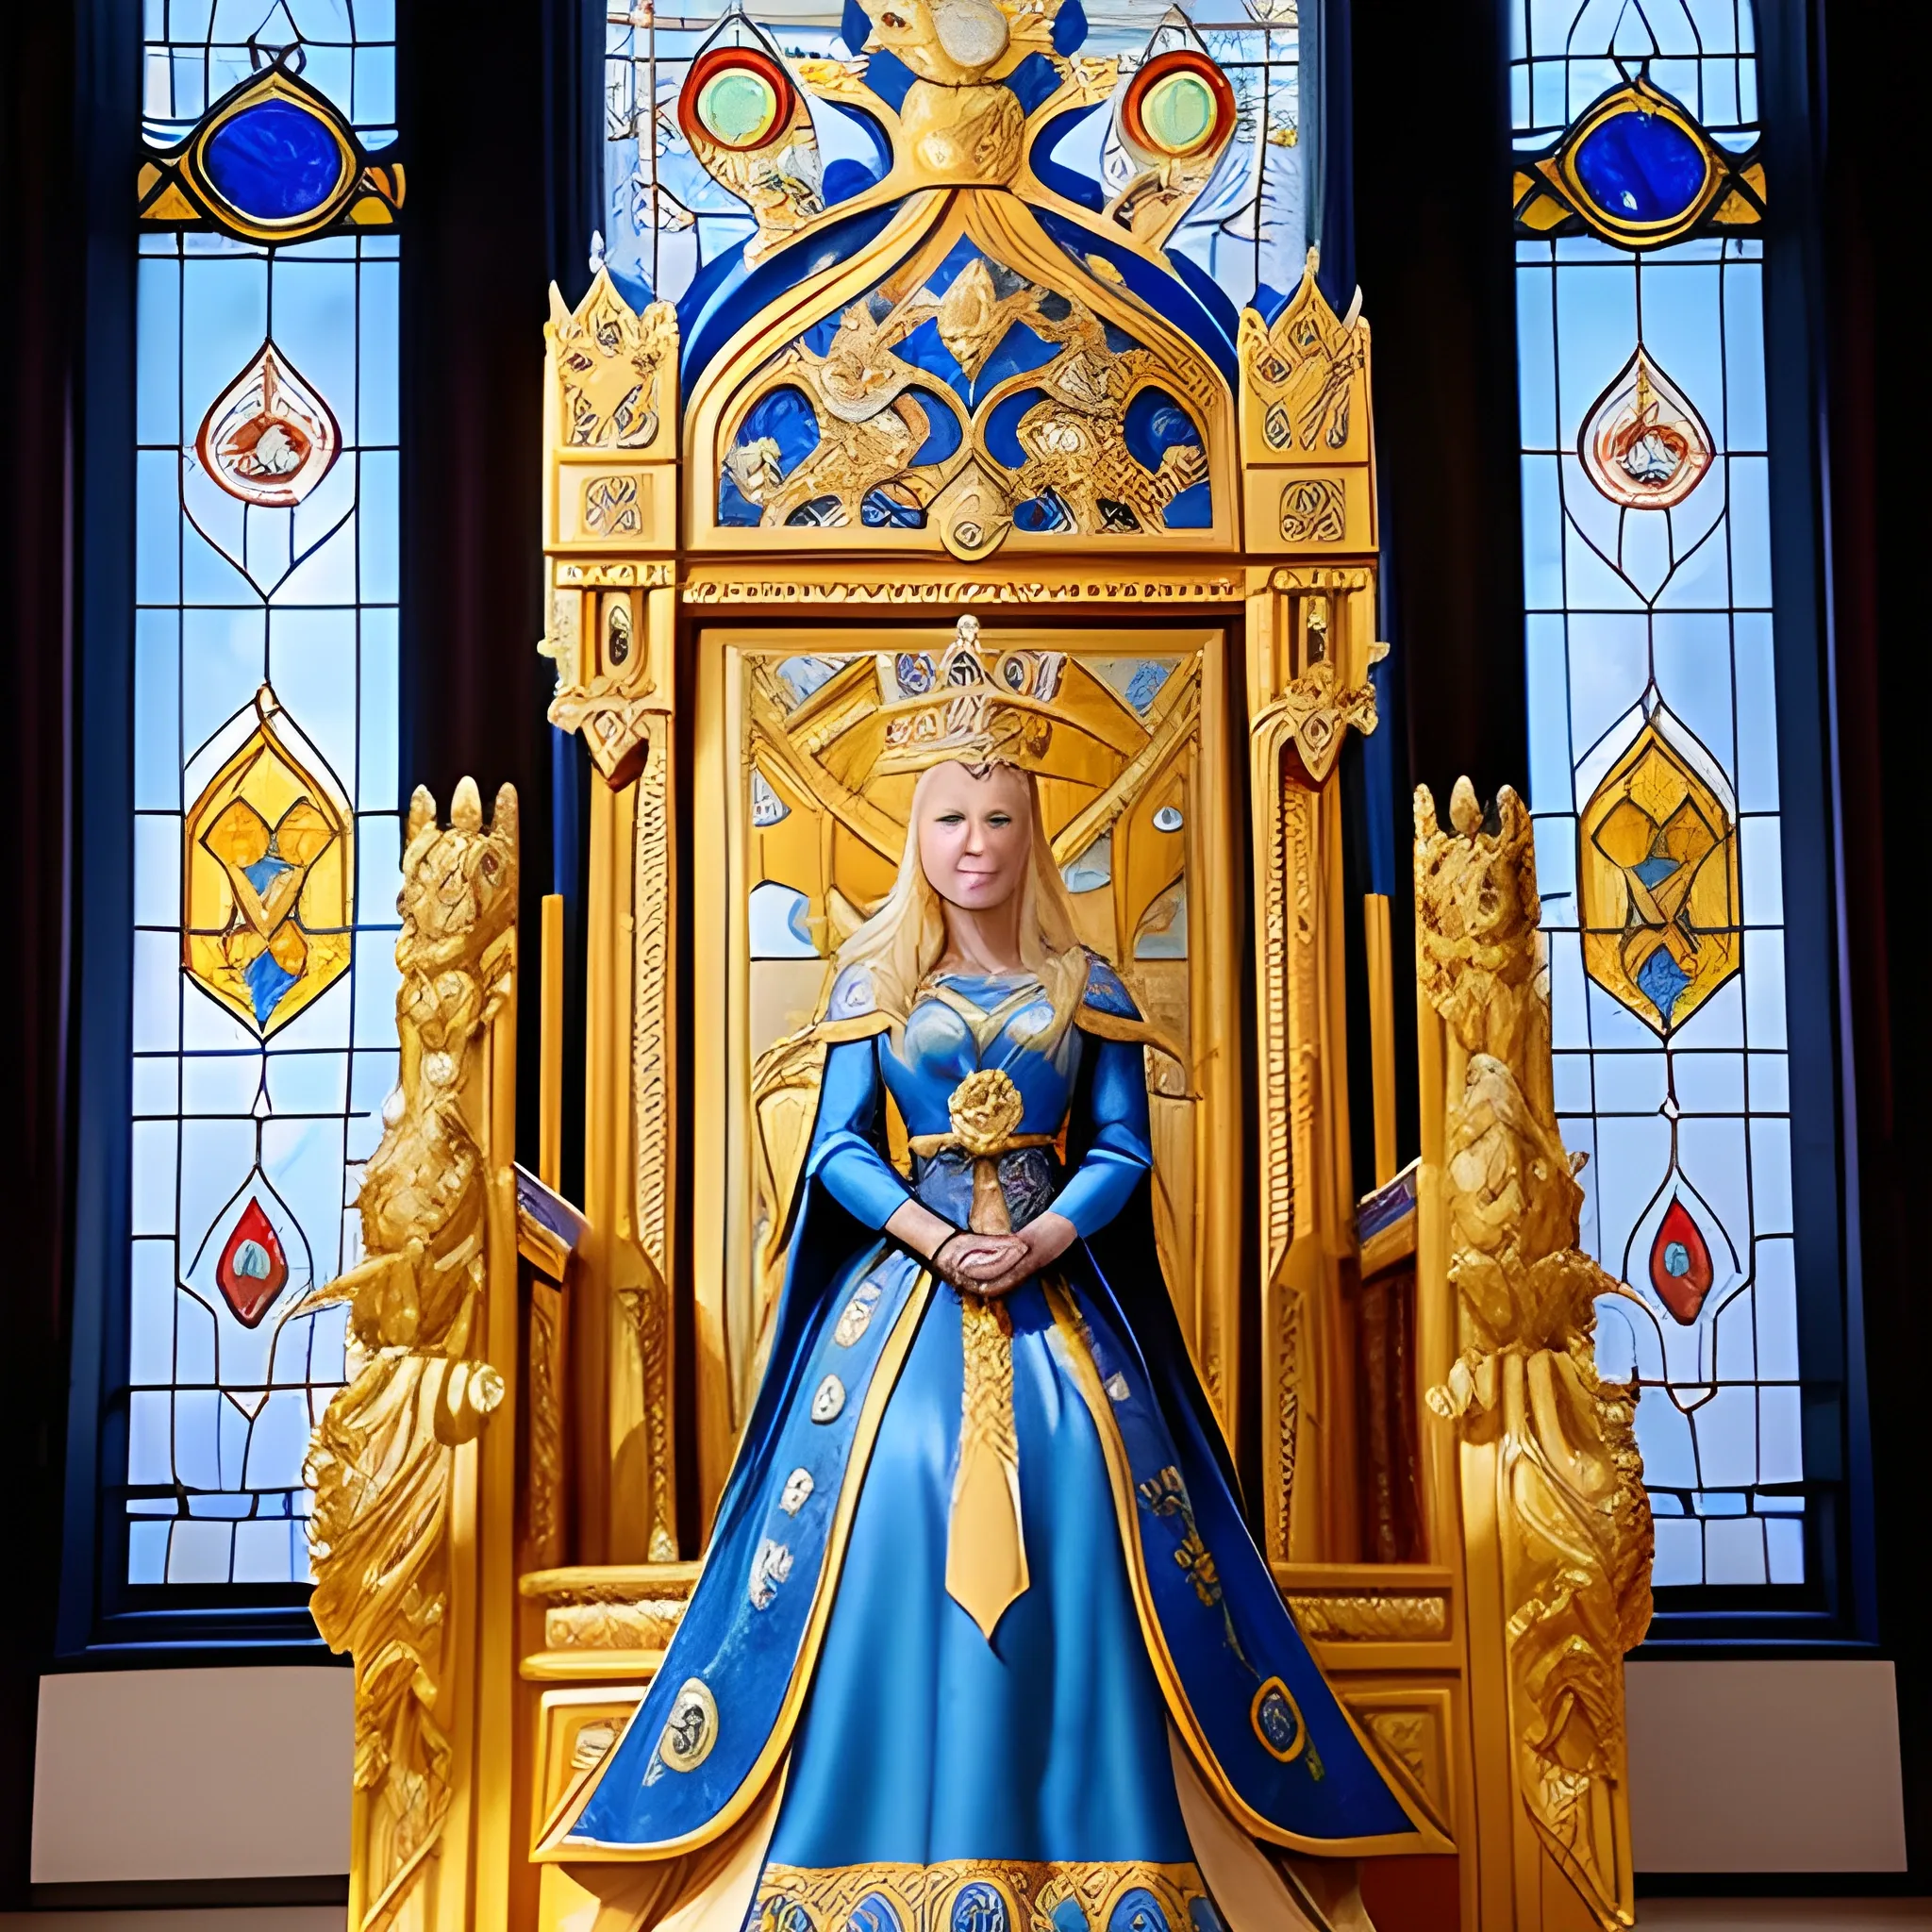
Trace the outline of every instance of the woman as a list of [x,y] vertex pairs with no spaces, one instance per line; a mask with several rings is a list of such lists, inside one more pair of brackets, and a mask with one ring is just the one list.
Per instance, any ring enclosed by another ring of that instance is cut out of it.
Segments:
[[[1144,1026],[1118,975],[1079,945],[1029,774],[1011,764],[945,761],[923,772],[895,889],[844,947],[814,1040],[826,1050],[819,1110],[798,1191],[791,1262],[767,1370],[691,1604],[648,1699],[591,1789],[567,1799],[548,1849],[649,1859],[659,1868],[625,1899],[641,1922],[739,1932],[1200,1932],[1365,1924],[1349,1862],[1358,1851],[1445,1849],[1382,1774],[1309,1659],[1241,1520],[1233,1475],[1173,1312],[1153,1243]],[[913,1158],[909,1185],[885,1156],[887,1095],[904,1117]]]

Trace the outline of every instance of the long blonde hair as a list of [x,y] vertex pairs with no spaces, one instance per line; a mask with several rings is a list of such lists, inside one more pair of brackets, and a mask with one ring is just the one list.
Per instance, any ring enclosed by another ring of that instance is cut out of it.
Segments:
[[[877,1008],[904,1019],[948,947],[944,902],[926,877],[918,853],[921,808],[938,766],[923,773],[914,791],[904,850],[893,887],[880,906],[839,948],[834,973],[858,963],[869,967]],[[1049,1046],[1060,1034],[1086,987],[1087,959],[1077,935],[1074,909],[1044,826],[1036,780],[1028,771],[1024,775],[1031,819],[1031,838],[1026,874],[1022,886],[1018,931],[1022,963],[1039,977],[1053,1001],[1054,1017],[1043,1043]]]

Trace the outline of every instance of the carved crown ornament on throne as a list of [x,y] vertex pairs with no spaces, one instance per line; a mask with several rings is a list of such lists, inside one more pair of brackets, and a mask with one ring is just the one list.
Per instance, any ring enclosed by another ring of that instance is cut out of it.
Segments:
[[[563,452],[549,509],[553,552],[787,551],[828,529],[842,547],[978,562],[997,552],[1063,554],[1070,548],[1362,555],[1374,549],[1365,323],[1337,318],[1307,275],[1291,300],[1260,289],[1246,312],[1172,237],[1213,176],[1245,165],[1235,89],[1180,12],[1160,22],[1137,65],[1080,54],[1088,25],[1075,0],[847,0],[843,35],[850,58],[789,58],[746,13],[728,12],[692,61],[675,112],[695,161],[750,212],[754,232],[704,266],[675,308],[603,270],[574,314],[553,298],[553,445]],[[1104,106],[1108,189],[1074,158],[1075,138]],[[869,142],[873,160],[823,157],[825,148]]]

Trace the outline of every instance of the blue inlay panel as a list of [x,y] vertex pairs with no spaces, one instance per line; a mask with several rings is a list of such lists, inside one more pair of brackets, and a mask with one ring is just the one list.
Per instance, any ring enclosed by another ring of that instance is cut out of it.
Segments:
[[[1774,673],[1761,245],[1755,218],[1756,63],[1749,5],[1642,4],[1606,9],[1514,0],[1511,82],[1519,165],[1517,280],[1532,798],[1551,974],[1557,1103],[1567,1145],[1587,1155],[1584,1241],[1628,1292],[1598,1305],[1598,1360],[1607,1375],[1641,1381],[1636,1427],[1657,1512],[1656,1582],[1660,1586],[1791,1586],[1806,1581],[1777,744]],[[1641,80],[1680,108],[1690,131],[1663,112],[1617,108],[1570,149],[1584,215],[1553,240],[1536,234],[1530,176],[1605,98]],[[1652,248],[1609,223],[1669,225],[1735,164],[1747,192],[1684,239]]]
[[[203,226],[142,235],[138,284],[131,1229],[126,1468],[107,1470],[127,1516],[125,1580],[134,1585],[300,1587],[308,1577],[304,1458],[313,1423],[344,1375],[345,1310],[301,1311],[304,1298],[358,1258],[356,1191],[397,1070],[392,1013],[398,857],[398,237],[392,229],[258,246]],[[385,0],[147,0],[143,114],[152,150],[177,144],[214,102],[279,58],[328,99],[372,154],[393,139],[394,8]],[[232,116],[208,143],[207,175],[234,206],[269,221],[302,216],[336,192],[341,151],[316,117],[271,100]]]

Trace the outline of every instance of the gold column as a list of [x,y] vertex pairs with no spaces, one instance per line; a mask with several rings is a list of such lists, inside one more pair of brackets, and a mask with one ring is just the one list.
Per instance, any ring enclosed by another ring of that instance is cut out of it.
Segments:
[[1454,1320],[1453,1360],[1426,1399],[1456,1443],[1454,1500],[1435,1438],[1427,1474],[1432,1537],[1458,1507],[1466,1579],[1479,1892],[1475,1922],[1499,1932],[1634,1924],[1622,1657],[1641,1637],[1650,1618],[1651,1522],[1634,1435],[1634,1391],[1600,1381],[1593,1362],[1594,1300],[1616,1286],[1577,1245],[1581,1191],[1557,1133],[1552,1101],[1547,978],[1541,955],[1531,827],[1525,807],[1507,787],[1498,795],[1493,835],[1466,778],[1451,797],[1452,832],[1441,831],[1427,790],[1416,793],[1417,951],[1424,1111],[1421,1268],[1424,1361],[1443,1361],[1443,1328]]
[[1342,1281],[1355,1251],[1355,1199],[1349,1145],[1341,816],[1333,773],[1347,729],[1374,730],[1376,713],[1370,669],[1387,648],[1375,641],[1376,516],[1368,327],[1355,308],[1339,319],[1318,289],[1312,250],[1301,286],[1271,325],[1244,309],[1239,341],[1244,544],[1251,555],[1283,561],[1249,570],[1247,639],[1257,944],[1264,1507],[1269,1556],[1277,1562],[1346,1561],[1358,1555],[1353,1341]]
[[572,1374],[576,1430],[576,1557],[590,1563],[672,1561],[677,1557],[671,1415],[675,1069],[675,883],[674,858],[675,568],[677,491],[677,338],[674,310],[660,303],[637,315],[601,270],[574,313],[554,293],[547,329],[545,546],[551,581],[545,651],[558,665],[551,722],[581,734],[601,781],[591,791],[586,941],[585,1240],[572,1291]]

